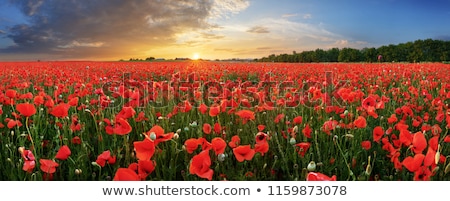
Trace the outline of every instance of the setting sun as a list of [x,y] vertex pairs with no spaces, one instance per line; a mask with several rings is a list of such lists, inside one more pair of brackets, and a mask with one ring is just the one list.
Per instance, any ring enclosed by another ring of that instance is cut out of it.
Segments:
[[194,60],[198,60],[199,58],[199,54],[198,53],[194,53],[193,58]]

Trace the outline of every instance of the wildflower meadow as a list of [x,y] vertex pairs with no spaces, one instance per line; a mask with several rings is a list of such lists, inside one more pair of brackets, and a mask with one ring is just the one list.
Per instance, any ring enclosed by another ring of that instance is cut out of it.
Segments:
[[267,63],[242,62],[198,61],[151,62],[86,62],[82,61],[0,62],[0,179],[6,181],[108,181],[117,180],[160,181],[302,181],[309,180],[366,181],[405,181],[422,180],[443,181],[450,180],[450,164],[447,159],[450,153],[450,137],[448,133],[450,126],[450,65],[441,63]]

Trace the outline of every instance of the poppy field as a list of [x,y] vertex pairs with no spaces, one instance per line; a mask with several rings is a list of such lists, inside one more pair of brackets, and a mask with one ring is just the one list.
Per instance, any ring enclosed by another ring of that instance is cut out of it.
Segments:
[[155,181],[301,181],[310,180],[375,181],[379,180],[400,181],[424,180],[443,181],[450,180],[450,137],[448,131],[450,127],[450,65],[441,63],[273,63],[188,61],[166,62],[0,62],[0,181],[31,181],[40,180],[76,181],[140,180]]

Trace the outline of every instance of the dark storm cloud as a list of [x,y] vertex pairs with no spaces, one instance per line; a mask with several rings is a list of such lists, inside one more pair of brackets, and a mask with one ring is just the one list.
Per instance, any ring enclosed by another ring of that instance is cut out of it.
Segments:
[[174,0],[101,0],[92,1],[88,0],[83,1],[69,0],[13,0],[9,2],[19,8],[22,13],[28,17],[29,22],[25,24],[17,24],[4,31],[4,36],[12,40],[14,45],[0,49],[4,53],[42,53],[63,54],[69,52],[73,56],[85,56],[94,52],[100,52],[105,55],[116,54],[114,55],[127,54],[134,51],[145,50],[173,41],[176,33],[188,30],[203,29],[210,27],[207,20],[211,13],[214,1],[206,0],[190,0],[186,1]]

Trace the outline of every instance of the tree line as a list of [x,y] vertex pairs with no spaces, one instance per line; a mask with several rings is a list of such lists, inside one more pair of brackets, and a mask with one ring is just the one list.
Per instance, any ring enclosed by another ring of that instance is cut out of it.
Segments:
[[327,50],[319,49],[298,53],[294,50],[292,54],[281,54],[277,55],[273,54],[259,59],[255,59],[255,61],[264,62],[343,62],[422,62],[442,62],[450,60],[450,41],[428,39],[424,40],[417,40],[413,42],[401,43],[396,45],[392,44],[383,46],[377,48],[373,47],[369,48],[357,49],[348,47],[340,49],[338,48],[332,48]]

